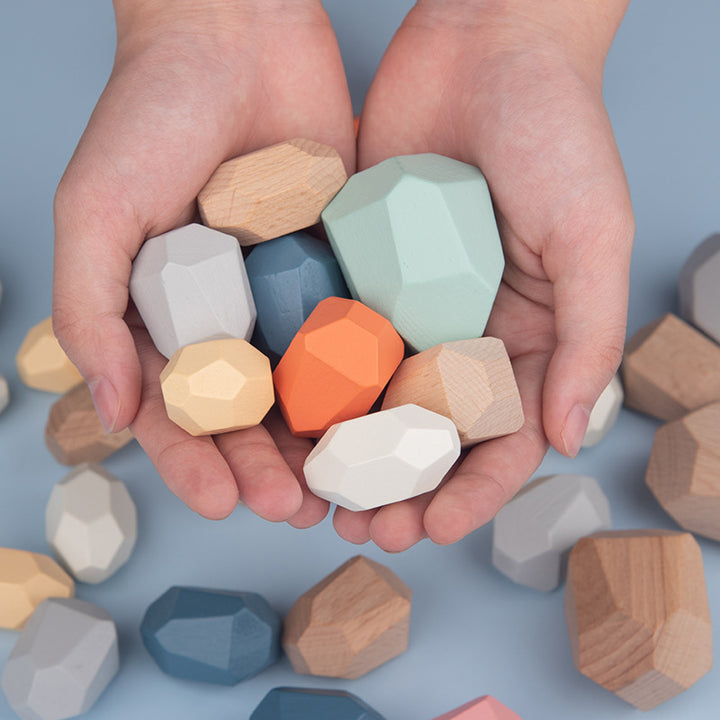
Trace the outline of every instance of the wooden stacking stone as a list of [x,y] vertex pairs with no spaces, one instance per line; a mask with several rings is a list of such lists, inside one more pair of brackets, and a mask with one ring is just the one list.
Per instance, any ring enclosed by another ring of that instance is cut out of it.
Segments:
[[10,399],[9,388],[6,378],[0,374],[0,414],[6,409],[9,404]]
[[496,699],[489,695],[485,695],[469,702],[455,709],[436,718],[435,720],[523,720],[518,715]]
[[265,697],[251,715],[249,720],[385,720],[382,716],[358,697],[346,691],[340,690],[329,690],[305,688],[279,687],[271,690]]
[[522,405],[510,360],[502,340],[488,337],[444,343],[405,359],[401,364],[388,385],[382,407],[386,409],[409,403],[415,404],[449,418],[456,426],[464,449],[479,442],[515,432],[524,424]]
[[691,254],[681,270],[678,285],[679,292],[680,314],[688,322],[700,329],[716,342],[720,343],[720,234],[714,234],[703,241]]
[[626,344],[622,369],[625,394],[625,405],[666,421],[677,419],[688,412],[716,400],[720,400],[720,347],[674,315],[667,314],[638,331]]
[[292,607],[285,619],[282,644],[295,671],[304,674],[352,679],[358,678],[407,650],[411,604],[411,590],[388,568],[362,556],[356,556],[348,561],[298,599]]
[[60,464],[72,466],[87,462],[99,463],[130,442],[134,438],[129,428],[117,433],[105,433],[94,406],[89,388],[84,382],[72,389],[55,402],[51,408],[45,430],[45,440],[48,448]]
[[208,226],[235,236],[242,245],[252,245],[308,227],[318,222],[322,211],[347,180],[342,160],[335,149],[307,139],[293,139],[226,161],[216,170],[198,196],[198,207],[204,223]]
[[574,662],[580,672],[641,710],[649,710],[689,688],[711,669],[712,663],[712,629],[701,554],[698,544],[690,534],[661,530],[602,532],[579,540],[570,555],[565,603],[566,617]]
[[708,405],[662,427],[656,432],[652,451],[646,475],[646,483],[660,504],[680,526],[689,531],[720,541],[720,401]]
[[595,446],[610,432],[618,417],[624,398],[622,383],[618,374],[616,374],[600,395],[591,412],[582,445],[583,448]]

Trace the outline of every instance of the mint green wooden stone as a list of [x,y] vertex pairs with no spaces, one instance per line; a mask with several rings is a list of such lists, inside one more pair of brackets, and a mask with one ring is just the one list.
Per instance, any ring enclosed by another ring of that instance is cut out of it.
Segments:
[[387,318],[414,350],[421,351],[441,343],[478,337],[483,334],[503,272],[504,257],[486,180],[477,167],[433,153],[392,158],[352,176],[323,212],[322,217],[331,244],[353,297]]

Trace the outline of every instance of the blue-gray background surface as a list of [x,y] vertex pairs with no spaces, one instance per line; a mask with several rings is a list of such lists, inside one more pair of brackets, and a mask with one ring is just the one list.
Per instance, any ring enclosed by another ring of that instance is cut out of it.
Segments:
[[[287,611],[297,596],[358,550],[336,538],[329,520],[308,532],[265,523],[241,507],[227,520],[216,524],[197,517],[166,491],[148,460],[132,445],[106,462],[107,467],[127,483],[139,507],[140,539],[129,564],[103,585],[78,587],[78,596],[109,609],[119,626],[122,657],[120,675],[86,717],[107,719],[198,718],[244,720],[269,689],[278,685],[348,688],[391,720],[428,720],[479,695],[492,693],[528,720],[639,718],[640,713],[578,674],[572,666],[563,615],[563,590],[545,596],[513,585],[489,566],[490,532],[485,527],[455,546],[440,549],[426,542],[399,556],[389,556],[368,545],[361,550],[393,568],[414,590],[413,625],[409,652],[358,681],[332,681],[295,676],[286,660],[248,683],[229,689],[177,681],[159,672],[140,643],[138,628],[145,607],[173,583],[262,592],[281,614]],[[0,418],[0,545],[46,552],[42,513],[51,488],[65,473],[43,446],[43,427],[53,397],[22,387],[14,369],[14,356],[28,327],[50,314],[53,192],[109,73],[115,43],[110,0],[4,0],[0,9],[0,277],[5,291],[0,310],[0,371],[11,383],[12,405]],[[694,244],[720,227],[720,43],[720,5],[717,1],[635,0],[612,48],[606,70],[605,96],[629,179],[637,220],[637,238],[631,281],[629,332],[676,306],[676,273]],[[616,528],[673,527],[642,482],[656,422],[625,410],[607,441],[570,461],[551,453],[542,472],[572,471],[596,476],[610,498]],[[407,0],[326,1],[337,30],[357,110],[382,52],[411,1]],[[652,712],[654,719],[716,719],[720,713],[720,665],[688,692]],[[701,539],[712,611],[720,629],[720,545]],[[0,630],[0,667],[14,643],[15,633]],[[14,717],[0,694],[0,719]]]

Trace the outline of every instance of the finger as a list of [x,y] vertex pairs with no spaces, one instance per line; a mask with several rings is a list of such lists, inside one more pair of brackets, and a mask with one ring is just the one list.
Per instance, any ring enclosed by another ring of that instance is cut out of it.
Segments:
[[496,513],[519,490],[540,464],[547,448],[547,441],[543,433],[541,404],[542,386],[548,359],[547,353],[534,352],[512,360],[523,404],[525,423],[517,433],[482,443],[473,448],[446,484],[438,491],[426,511],[423,520],[426,532],[432,541],[439,544],[454,543],[493,518]]
[[625,338],[628,298],[630,256],[634,227],[628,201],[626,212],[618,211],[616,219],[589,242],[581,237],[574,243],[565,239],[559,242],[551,241],[552,248],[544,254],[543,261],[554,284],[553,292],[556,323],[557,346],[549,366],[544,391],[544,429],[553,447],[567,456],[574,457],[580,449],[587,427],[589,415],[597,399],[616,371],[621,360]]
[[425,493],[421,495],[402,502],[395,503],[380,508],[370,522],[370,537],[376,545],[387,552],[397,553],[405,551],[428,536],[424,526],[423,517],[426,510],[433,498],[433,493]]
[[371,510],[354,512],[341,507],[337,507],[333,517],[333,525],[336,531],[341,538],[353,544],[364,544],[370,541],[371,537],[370,530],[370,524],[377,511]]
[[276,406],[270,412],[263,423],[274,440],[278,449],[292,471],[302,491],[302,503],[298,511],[287,519],[288,523],[295,528],[306,528],[316,525],[324,519],[329,509],[329,503],[311,492],[307,486],[303,469],[305,460],[313,447],[313,441],[306,438],[296,437],[292,435]]
[[233,473],[210,437],[192,437],[168,418],[158,378],[167,360],[158,353],[144,327],[133,327],[143,371],[142,401],[132,425],[133,434],[148,455],[168,488],[191,509],[208,519],[221,519],[229,515],[238,504],[238,490]]

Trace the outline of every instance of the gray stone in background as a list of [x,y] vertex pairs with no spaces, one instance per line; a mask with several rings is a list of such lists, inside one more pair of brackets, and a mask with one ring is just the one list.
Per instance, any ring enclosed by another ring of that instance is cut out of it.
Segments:
[[54,486],[46,508],[46,538],[53,552],[64,567],[78,580],[90,583],[98,583],[104,581],[119,569],[131,555],[137,536],[137,522],[135,505],[125,485],[101,466],[86,463],[77,467]]
[[256,322],[256,310],[239,244],[235,238],[198,224],[191,224],[149,239],[144,244],[134,260],[129,287],[132,298],[158,350],[169,359],[180,347],[209,340],[229,337],[250,340]]
[[62,720],[87,712],[116,674],[119,666],[117,635],[115,624],[106,611],[82,600],[52,598],[41,603],[31,617],[21,634],[5,665],[0,682],[9,704],[22,720]]
[[609,432],[615,423],[624,400],[624,395],[622,383],[618,374],[616,374],[600,395],[590,415],[588,425],[584,439],[581,447],[590,447],[599,443]]
[[703,241],[690,255],[680,271],[678,287],[681,317],[705,333],[713,340],[720,343],[720,234],[714,234]]
[[578,475],[564,474],[537,479],[527,486],[495,516],[493,528],[492,561],[495,567],[515,582],[542,591],[552,591],[564,581],[568,553],[581,537],[611,527],[610,507],[607,499],[594,478]]

